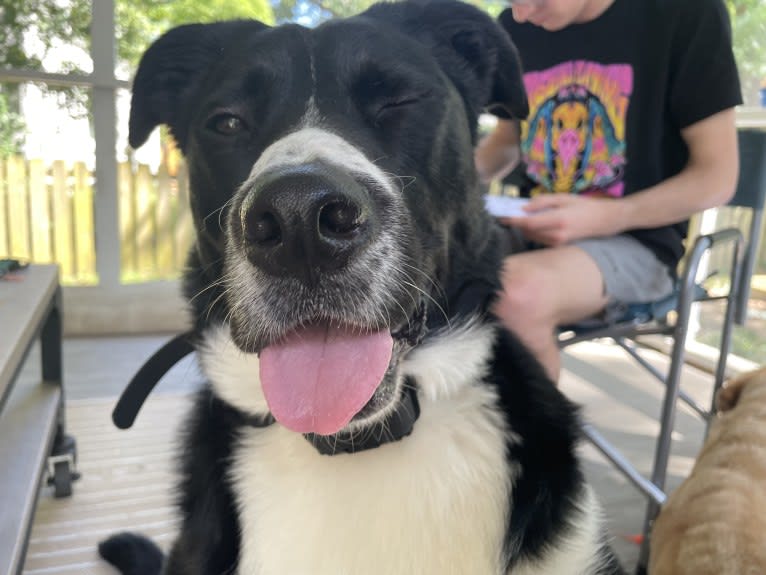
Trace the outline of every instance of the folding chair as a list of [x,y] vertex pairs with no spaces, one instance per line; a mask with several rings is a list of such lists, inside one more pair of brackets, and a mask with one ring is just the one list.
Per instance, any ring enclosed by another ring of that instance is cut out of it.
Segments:
[[[734,228],[727,228],[697,237],[692,247],[687,251],[675,292],[660,302],[630,305],[621,319],[608,325],[586,325],[563,328],[559,337],[559,347],[563,348],[578,342],[602,338],[610,338],[665,386],[653,467],[649,478],[644,477],[630,462],[591,425],[584,425],[584,434],[648,499],[637,573],[644,573],[648,564],[649,536],[652,524],[666,498],[665,483],[678,398],[684,402],[708,424],[715,413],[714,396],[723,383],[734,323],[742,325],[746,319],[751,277],[754,268],[763,221],[764,201],[766,194],[766,132],[741,129],[738,133],[740,156],[740,175],[736,193],[728,206],[750,208],[752,215],[746,242],[741,231]],[[686,343],[692,304],[725,299],[726,305],[722,328],[721,347],[714,375],[713,394],[709,407],[700,405],[680,389],[680,378],[684,362]],[[726,295],[710,295],[697,280],[703,256],[717,245],[731,248],[730,287]],[[669,370],[663,374],[641,355],[638,337],[657,334],[667,336],[672,340]]]

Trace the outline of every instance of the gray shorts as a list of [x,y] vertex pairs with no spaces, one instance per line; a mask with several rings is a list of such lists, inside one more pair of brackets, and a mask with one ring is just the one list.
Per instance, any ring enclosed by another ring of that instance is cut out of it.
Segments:
[[572,244],[585,251],[595,262],[599,268],[604,279],[604,294],[610,299],[604,315],[607,320],[619,314],[626,304],[650,302],[660,300],[672,292],[674,286],[670,270],[654,254],[651,250],[629,235],[622,234],[618,236],[580,240]]

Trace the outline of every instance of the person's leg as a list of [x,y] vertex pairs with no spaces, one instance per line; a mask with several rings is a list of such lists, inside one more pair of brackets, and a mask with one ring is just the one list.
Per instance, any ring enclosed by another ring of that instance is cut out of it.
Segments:
[[560,357],[555,335],[557,326],[575,322],[597,314],[604,309],[608,301],[604,287],[604,279],[598,266],[590,255],[576,246],[568,245],[521,253],[506,258],[501,275],[503,289],[493,311],[508,329],[515,333],[543,365],[553,381],[557,381],[560,368]]
[[658,260],[654,253],[630,235],[624,234],[619,236],[581,240],[572,245],[521,253],[507,258],[501,276],[503,288],[494,311],[508,328],[512,331],[533,351],[555,381],[558,377],[560,363],[556,333],[558,326],[575,323],[596,315],[603,315],[605,321],[612,321],[621,314],[625,304],[660,300],[673,291],[673,281],[668,268]]

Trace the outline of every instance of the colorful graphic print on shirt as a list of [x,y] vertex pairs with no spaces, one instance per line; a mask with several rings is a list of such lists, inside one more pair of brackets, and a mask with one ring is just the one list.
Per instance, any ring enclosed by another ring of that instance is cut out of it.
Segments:
[[521,145],[528,175],[536,185],[531,191],[532,195],[543,192],[568,193],[614,197],[622,197],[624,188],[623,175],[626,161],[625,122],[633,84],[633,68],[626,64],[603,65],[586,61],[572,61],[541,71],[525,73],[524,79],[531,109],[528,121],[522,124]]

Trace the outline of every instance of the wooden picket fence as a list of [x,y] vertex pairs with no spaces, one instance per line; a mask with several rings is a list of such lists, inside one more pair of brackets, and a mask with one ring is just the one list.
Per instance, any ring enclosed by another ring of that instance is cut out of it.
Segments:
[[193,236],[193,225],[190,211],[187,172],[183,164],[169,166],[165,163],[160,164],[157,174],[153,174],[147,165],[133,166],[127,163],[120,163],[118,169],[118,177],[122,278],[125,283],[176,278],[184,267]]
[[[12,257],[39,263],[58,262],[61,268],[62,280],[65,284],[89,285],[97,283],[94,219],[94,176],[82,161],[68,165],[60,160],[49,164],[16,156],[0,159],[0,257]],[[188,186],[185,167],[181,165],[161,165],[157,173],[152,173],[148,166],[122,163],[118,166],[119,219],[121,247],[121,280],[126,283],[178,277],[192,240],[192,223],[188,205]]]
[[[59,262],[64,283],[84,285],[97,283],[94,219],[94,176],[84,163],[66,164],[62,161],[46,162],[15,156],[0,158],[0,258],[13,257],[39,263]],[[121,280],[125,283],[177,278],[183,268],[193,234],[193,226],[189,206],[187,173],[179,153],[166,154],[156,173],[152,173],[148,166],[126,162],[118,164],[118,179],[121,274]],[[745,227],[749,215],[744,210],[728,208],[718,210],[716,228],[733,226]],[[714,253],[710,262],[710,270],[727,270],[727,255]],[[766,274],[766,248],[763,239],[755,273]],[[694,219],[689,232],[693,238],[696,232]]]

